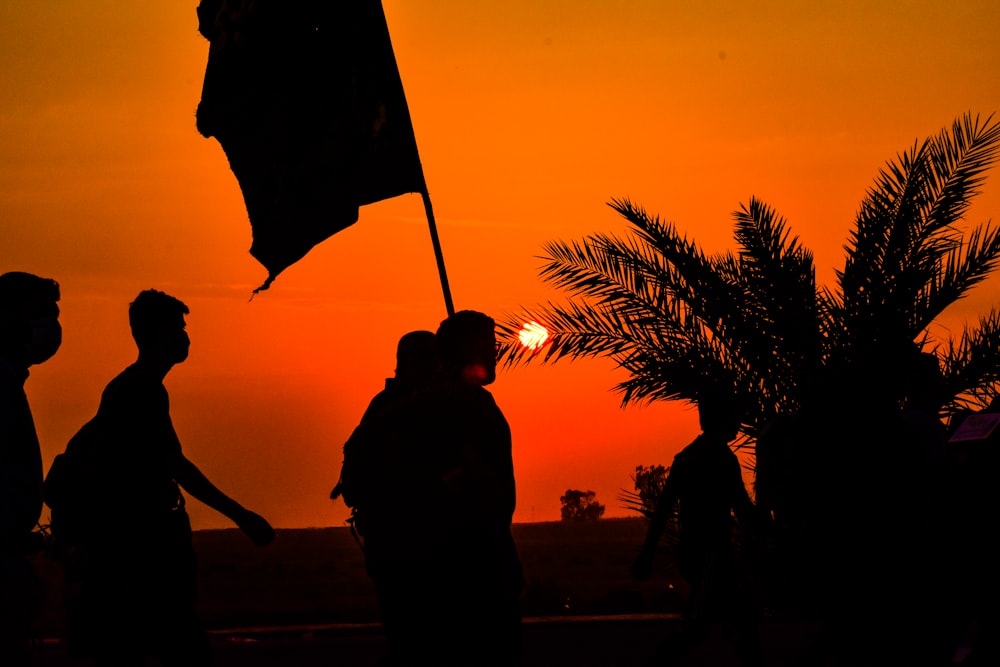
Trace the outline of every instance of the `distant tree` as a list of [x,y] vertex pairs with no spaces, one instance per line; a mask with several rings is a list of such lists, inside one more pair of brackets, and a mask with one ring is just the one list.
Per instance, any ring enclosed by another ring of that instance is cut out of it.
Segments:
[[633,484],[633,490],[622,489],[619,498],[627,508],[638,512],[649,517],[655,508],[656,501],[665,482],[669,471],[669,466],[657,465],[646,466],[638,465],[630,478]]
[[605,506],[597,502],[595,492],[591,490],[583,491],[569,488],[560,499],[561,503],[561,521],[594,521],[603,517],[605,510]]
[[[633,484],[633,490],[622,489],[619,498],[627,509],[633,510],[641,514],[644,519],[650,519],[655,511],[656,503],[665,484],[670,470],[670,466],[656,465],[645,466],[639,465],[630,477]],[[668,518],[661,536],[661,542],[669,546],[677,544],[679,533],[679,525],[675,511]]]

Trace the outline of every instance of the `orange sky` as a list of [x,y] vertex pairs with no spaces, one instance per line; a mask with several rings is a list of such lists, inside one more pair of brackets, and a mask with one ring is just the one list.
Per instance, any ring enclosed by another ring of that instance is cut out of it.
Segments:
[[[678,225],[711,252],[730,248],[733,209],[755,195],[776,208],[815,255],[821,282],[830,283],[858,205],[883,163],[966,112],[1000,112],[1000,6],[992,0],[937,2],[823,2],[697,3],[516,0],[501,2],[385,0],[385,8],[436,215],[455,306],[494,314],[558,297],[537,276],[542,243],[624,228],[605,202],[627,196]],[[192,356],[167,377],[174,421],[187,453],[219,487],[282,527],[342,525],[346,510],[326,497],[338,474],[343,440],[393,367],[395,342],[407,329],[435,328],[446,312],[420,198],[413,194],[364,208],[358,224],[327,241],[279,277],[270,291],[247,300],[267,274],[249,255],[250,229],[239,189],[218,143],[199,136],[194,121],[209,45],[197,32],[196,2],[143,3],[15,0],[0,6],[0,271],[25,270],[56,278],[62,286],[64,347],[52,361],[34,369],[28,387],[47,464],[96,409],[102,387],[136,356],[127,327],[127,304],[142,289],[155,286],[188,302]],[[637,464],[665,463],[697,433],[693,413],[677,403],[623,409],[610,388],[622,378],[608,363],[593,360],[503,372],[491,389],[512,425],[519,500],[515,521],[558,519],[560,495],[568,488],[593,489],[612,517],[626,514],[616,496]],[[953,332],[995,303],[996,280],[968,300],[944,323]],[[969,217],[979,223],[1000,209],[995,172]],[[195,527],[226,527],[227,521],[192,502]]]

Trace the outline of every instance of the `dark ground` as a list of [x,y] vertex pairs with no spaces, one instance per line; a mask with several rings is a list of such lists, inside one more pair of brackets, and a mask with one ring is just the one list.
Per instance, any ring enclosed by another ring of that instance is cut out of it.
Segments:
[[[667,616],[634,616],[621,615],[604,617],[530,618],[525,620],[525,643],[521,667],[646,667],[661,642],[667,641],[679,631],[677,619]],[[259,667],[270,666],[293,667],[376,667],[385,649],[377,623],[353,626],[303,626],[278,629],[258,629],[221,630],[213,633],[214,666],[219,667]],[[794,666],[815,633],[809,627],[773,626],[764,627],[763,638],[769,666],[778,667]],[[693,654],[685,664],[691,667],[737,667],[723,634],[710,636],[704,647]],[[35,667],[67,667],[85,664],[71,660],[59,642],[48,642],[36,649]]]
[[[238,529],[196,531],[195,546],[199,559],[199,615],[207,628],[376,624],[379,619],[373,587],[365,571],[362,550],[346,527],[278,530],[275,542],[266,548],[255,548]],[[645,525],[641,519],[604,519],[596,522],[570,523],[557,522],[518,524],[513,528],[527,583],[522,599],[523,614],[527,617],[679,613],[681,580],[673,570],[667,553],[659,562],[660,569],[647,581],[635,582],[627,571],[644,537]],[[41,637],[60,637],[64,631],[63,587],[57,563],[40,557],[35,564],[46,575],[46,605],[38,626]]]
[[[374,667],[385,651],[372,586],[364,571],[363,554],[346,527],[279,531],[274,545],[258,550],[237,530],[199,531],[194,538],[200,561],[200,617],[212,634],[216,667],[255,667],[259,665]],[[641,519],[605,519],[585,524],[545,523],[515,525],[514,532],[527,581],[523,599],[525,642],[521,667],[638,667],[648,665],[658,646],[678,635],[683,586],[665,550],[651,579],[639,583],[630,578],[627,570],[644,536],[645,526]],[[46,606],[38,627],[39,641],[33,665],[40,667],[87,665],[69,659],[60,640],[64,631],[61,582],[57,565],[41,557],[37,564],[46,577]],[[768,666],[792,666],[816,640],[816,627],[770,620],[760,626]],[[725,636],[716,632],[685,665],[720,667],[736,665]]]
[[[384,651],[373,588],[364,570],[363,553],[346,527],[279,531],[274,545],[258,550],[237,530],[198,531],[194,538],[200,561],[199,612],[205,626],[212,631],[216,665],[248,667],[259,665],[303,666],[328,665],[374,667]],[[659,561],[659,569],[649,581],[635,582],[627,570],[644,536],[645,524],[637,518],[571,524],[558,522],[514,525],[514,532],[527,581],[523,599],[525,622],[524,667],[637,667],[646,663],[660,642],[677,631],[682,586],[666,555]],[[35,654],[37,666],[53,667],[80,664],[69,659],[60,640],[64,631],[61,581],[57,564],[41,558],[38,563],[47,580],[47,605],[39,627],[40,642]],[[715,653],[726,656],[724,641]],[[724,666],[717,657],[710,664]]]

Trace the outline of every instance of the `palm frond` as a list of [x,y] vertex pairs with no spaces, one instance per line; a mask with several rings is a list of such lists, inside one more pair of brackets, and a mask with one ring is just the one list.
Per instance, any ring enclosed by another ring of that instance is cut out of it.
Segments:
[[965,328],[958,342],[948,341],[943,357],[943,370],[948,395],[955,397],[946,407],[946,412],[952,413],[963,410],[976,410],[984,408],[1000,393],[1000,311],[993,309],[989,314],[980,318],[976,329]]
[[992,167],[1000,156],[1000,123],[993,122],[993,113],[983,118],[967,113],[961,118],[954,121],[950,133],[946,129],[928,143],[928,165],[927,182],[932,194],[928,195],[929,207],[925,214],[929,222],[928,227],[933,230],[946,228],[962,218],[974,197],[980,194],[987,170]]
[[[928,328],[945,309],[984,281],[1000,264],[1000,230],[987,223],[965,231],[960,227],[973,197],[980,194],[987,170],[1000,158],[1000,122],[967,114],[937,135],[916,143],[882,168],[859,207],[846,247],[846,258],[833,287],[817,285],[813,255],[791,234],[788,222],[756,197],[735,211],[734,250],[714,255],[704,254],[693,239],[628,199],[613,199],[607,204],[629,223],[622,235],[593,234],[578,241],[545,243],[541,278],[567,295],[566,303],[549,303],[504,316],[497,324],[504,366],[593,357],[610,358],[626,376],[615,388],[624,404],[668,400],[694,401],[705,382],[722,383],[740,394],[745,410],[740,444],[753,447],[756,434],[772,417],[802,409],[824,377],[852,383],[865,402],[885,407],[901,404],[905,389],[901,378],[913,354],[929,345]],[[1000,385],[1000,315],[994,312],[964,333],[960,342],[937,347],[953,399],[946,410],[956,411],[984,405],[997,396]],[[523,322],[540,322],[551,336],[538,351],[518,345],[518,334]]]
[[944,257],[938,269],[913,299],[914,307],[909,329],[915,335],[923,331],[950,305],[963,298],[975,287],[980,284],[1000,266],[1000,228],[994,228],[987,224],[970,232],[967,238]]
[[785,220],[756,198],[752,198],[748,206],[743,206],[734,215],[736,222],[736,239],[740,246],[738,269],[739,281],[748,292],[747,307],[743,311],[748,323],[743,337],[746,343],[744,353],[758,372],[762,382],[771,381],[775,411],[780,409],[801,379],[798,374],[802,368],[814,368],[819,362],[821,352],[815,274],[812,254],[800,246],[797,238],[791,238]]
[[838,272],[838,289],[828,328],[839,359],[856,366],[899,363],[892,352],[904,350],[948,306],[996,268],[996,234],[988,229],[973,231],[969,240],[965,242],[957,226],[972,197],[979,193],[985,172],[1000,157],[1000,126],[989,117],[984,120],[967,114],[947,130],[918,144],[885,167],[863,201],[848,247],[844,269]]

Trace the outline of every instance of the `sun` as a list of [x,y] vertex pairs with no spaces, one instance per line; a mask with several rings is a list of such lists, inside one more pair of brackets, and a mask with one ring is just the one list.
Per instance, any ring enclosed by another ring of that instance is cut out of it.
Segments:
[[531,350],[537,350],[545,344],[549,337],[547,329],[542,325],[534,321],[531,321],[524,324],[518,335],[521,345]]

